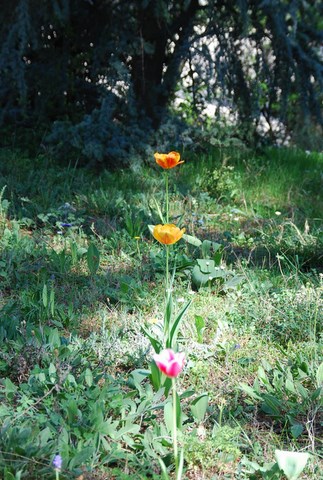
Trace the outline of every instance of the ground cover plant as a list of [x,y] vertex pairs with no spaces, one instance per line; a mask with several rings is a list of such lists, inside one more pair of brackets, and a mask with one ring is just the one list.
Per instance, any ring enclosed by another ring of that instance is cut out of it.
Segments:
[[[257,155],[254,151],[207,148],[201,155],[187,153],[153,156],[127,170],[94,172],[72,165],[63,167],[44,154],[31,158],[23,152],[4,148],[0,153],[0,476],[7,480],[28,478],[137,479],[181,478],[186,479],[320,479],[322,470],[322,384],[323,380],[322,347],[323,234],[322,227],[322,155],[289,149],[267,149]],[[165,347],[174,350],[175,357],[163,357]],[[178,370],[169,370],[167,362],[175,358]]]

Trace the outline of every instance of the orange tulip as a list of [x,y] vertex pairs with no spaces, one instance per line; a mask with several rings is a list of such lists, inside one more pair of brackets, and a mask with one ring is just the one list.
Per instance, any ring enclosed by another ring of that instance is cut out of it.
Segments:
[[165,154],[156,153],[155,152],[154,157],[158,165],[165,169],[169,169],[173,168],[179,164],[184,163],[184,161],[180,161],[180,154],[177,152],[172,151],[171,153]]
[[153,230],[153,235],[156,240],[165,245],[170,245],[175,243],[181,239],[185,231],[185,228],[181,229],[180,229],[176,226],[173,224],[166,224],[164,225],[156,225]]

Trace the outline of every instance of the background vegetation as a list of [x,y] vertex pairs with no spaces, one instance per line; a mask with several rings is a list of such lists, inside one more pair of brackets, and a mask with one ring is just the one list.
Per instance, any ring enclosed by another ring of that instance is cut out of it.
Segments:
[[[229,122],[236,127],[231,134],[250,144],[291,138],[306,149],[320,148],[322,118],[320,109],[322,80],[321,46],[322,40],[322,20],[319,1],[248,0],[225,2],[218,0],[201,0],[179,1],[66,0],[44,1],[40,4],[27,0],[3,2],[0,35],[1,45],[0,58],[1,80],[0,90],[1,120],[14,136],[6,135],[7,144],[23,142],[21,128],[30,130],[25,141],[30,147],[33,134],[37,145],[52,149],[61,161],[68,165],[72,155],[80,161],[94,164],[100,162],[111,167],[115,162],[127,164],[134,155],[147,158],[157,143],[161,147],[168,143],[183,146],[201,144],[208,130],[208,140],[219,141],[219,126]],[[181,116],[172,113],[176,96]],[[204,115],[205,107],[212,105],[209,121]]]

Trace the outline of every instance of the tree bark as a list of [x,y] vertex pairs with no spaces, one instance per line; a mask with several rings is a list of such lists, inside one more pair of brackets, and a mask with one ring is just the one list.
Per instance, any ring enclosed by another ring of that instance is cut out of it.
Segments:
[[[164,18],[154,15],[154,2],[150,2],[146,9],[140,10],[138,20],[141,45],[140,51],[131,58],[131,70],[132,82],[138,106],[142,113],[150,119],[154,128],[158,128],[164,115],[166,107],[176,87],[182,67],[190,45],[189,40],[192,34],[196,14],[200,7],[198,0],[191,0],[187,7],[183,7],[187,3],[182,0],[179,13],[169,22]],[[169,40],[175,43],[173,50],[169,50]]]

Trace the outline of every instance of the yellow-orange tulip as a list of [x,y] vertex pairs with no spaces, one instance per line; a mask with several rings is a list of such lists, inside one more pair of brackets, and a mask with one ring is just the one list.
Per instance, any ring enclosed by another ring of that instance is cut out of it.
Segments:
[[182,163],[184,163],[184,161],[180,161],[180,155],[178,152],[172,151],[167,154],[163,154],[157,153],[154,154],[154,157],[158,165],[165,169],[170,169]]
[[172,224],[166,224],[164,225],[156,225],[153,230],[153,235],[156,240],[165,245],[170,245],[175,243],[181,239],[185,231],[185,228],[181,229],[179,229],[176,225]]

